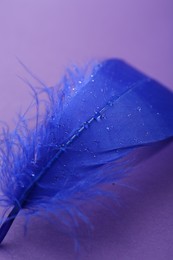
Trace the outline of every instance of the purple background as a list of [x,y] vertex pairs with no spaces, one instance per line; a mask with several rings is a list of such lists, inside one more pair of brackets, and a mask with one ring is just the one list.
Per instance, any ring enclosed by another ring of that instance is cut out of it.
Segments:
[[[74,62],[80,65],[94,58],[118,57],[124,59],[147,74],[155,78],[173,90],[173,17],[172,13],[173,7],[173,0],[70,0],[0,0],[0,118],[12,125],[16,114],[19,110],[26,108],[30,100],[29,90],[16,75],[26,76],[26,73],[17,62],[16,56],[31,68],[46,84],[51,85],[55,84],[66,67]],[[118,188],[121,199],[121,207],[117,207],[115,216],[103,209],[96,211],[93,220],[95,227],[92,238],[86,235],[86,229],[81,226],[81,239],[82,243],[79,255],[79,259],[133,260],[138,259],[143,260],[147,259],[168,260],[173,260],[173,209],[172,205],[173,197],[173,171],[171,155],[173,151],[173,145],[170,146],[140,166],[126,182],[137,189]],[[43,221],[36,221],[31,222],[27,236],[23,238],[23,227],[21,219],[17,219],[9,233],[0,252],[0,260],[14,259],[19,260],[40,259],[44,260],[51,259],[70,260],[75,258],[72,240],[66,236],[59,233],[53,226]]]

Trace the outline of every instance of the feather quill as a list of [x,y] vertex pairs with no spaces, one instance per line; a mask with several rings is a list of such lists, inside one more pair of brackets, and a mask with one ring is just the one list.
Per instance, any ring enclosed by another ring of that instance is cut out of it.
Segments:
[[[20,116],[19,121],[14,131],[10,132],[8,128],[4,128],[1,136],[0,157],[0,184],[2,196],[0,204],[13,207],[10,213],[2,224],[0,230],[0,241],[1,243],[20,210],[27,210],[31,212],[38,212],[43,209],[47,211],[57,209],[66,211],[73,215],[73,211],[75,200],[83,200],[95,196],[100,196],[99,187],[103,184],[115,182],[124,177],[129,165],[129,161],[125,159],[128,154],[139,147],[153,144],[173,137],[173,94],[159,83],[144,75],[121,60],[111,59],[96,65],[88,77],[84,77],[76,67],[72,73],[71,69],[59,85],[53,88],[46,87],[42,82],[41,90],[37,91],[30,85],[33,91],[36,108],[35,127],[30,127],[30,122],[26,118],[26,114]],[[41,115],[41,103],[40,92],[48,96],[44,102],[44,116]],[[77,213],[84,219],[84,215]]]

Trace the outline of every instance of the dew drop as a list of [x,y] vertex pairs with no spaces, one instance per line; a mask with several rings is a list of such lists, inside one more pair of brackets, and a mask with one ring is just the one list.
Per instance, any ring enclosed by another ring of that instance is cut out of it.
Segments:
[[23,188],[25,187],[24,183],[21,181],[20,180],[19,185],[22,189]]
[[94,119],[98,120],[96,119],[101,116],[100,113],[101,112],[95,112]]
[[60,151],[65,151],[66,149],[65,145],[63,143],[60,148]]
[[96,119],[99,123],[101,121],[102,117],[101,115],[96,118]]
[[89,126],[87,122],[86,121],[83,125],[85,129],[88,129]]
[[140,113],[141,112],[142,108],[139,106],[138,105],[137,109]]
[[75,133],[75,137],[78,137],[80,135],[80,131],[76,131]]
[[35,160],[31,160],[31,164],[34,165],[35,164]]
[[108,105],[111,106],[113,106],[113,101],[108,101]]

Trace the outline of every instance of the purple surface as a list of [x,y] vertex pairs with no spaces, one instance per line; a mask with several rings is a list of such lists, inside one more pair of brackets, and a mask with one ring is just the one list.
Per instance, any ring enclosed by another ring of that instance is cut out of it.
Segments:
[[[19,57],[26,64],[49,85],[54,84],[59,78],[65,67],[74,62],[82,64],[93,58],[120,57],[154,78],[173,89],[173,31],[172,27],[173,21],[172,11],[173,5],[172,0],[125,0],[91,0],[87,1],[41,0],[17,0],[9,1],[1,0],[0,5],[0,30],[1,34],[0,49],[0,118],[12,125],[17,111],[26,108],[30,100],[29,91],[15,75],[25,76],[26,74],[16,60],[15,56]],[[173,260],[173,209],[172,205],[173,197],[173,171],[172,160],[173,144],[146,162],[142,163],[126,181],[130,185],[137,189],[115,187],[118,191],[121,198],[121,207],[116,206],[116,217],[106,210],[95,210],[92,218],[95,228],[92,238],[86,235],[86,229],[81,227],[81,240],[80,259],[132,260],[137,259],[143,260],[147,259],[168,260]],[[0,260],[17,259],[44,259],[74,259],[75,255],[72,240],[58,232],[50,223],[36,220],[30,223],[28,232],[26,237],[23,236],[23,229],[22,220],[18,218],[0,250]]]

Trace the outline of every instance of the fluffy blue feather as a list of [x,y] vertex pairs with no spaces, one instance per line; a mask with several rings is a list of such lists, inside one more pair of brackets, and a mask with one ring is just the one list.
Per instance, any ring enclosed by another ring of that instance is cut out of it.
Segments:
[[[122,61],[114,59],[106,61],[96,66],[88,77],[84,77],[76,67],[73,73],[69,70],[62,82],[52,89],[43,85],[38,92],[32,86],[36,108],[36,114],[35,127],[31,127],[25,115],[20,116],[16,129],[12,132],[5,127],[1,136],[0,159],[1,164],[0,173],[0,181],[2,197],[1,203],[13,208],[0,230],[0,242],[2,241],[20,210],[28,210],[32,213],[42,210],[52,210],[57,209],[66,211],[73,215],[73,209],[75,201],[100,195],[100,186],[107,183],[116,182],[124,176],[130,163],[126,156],[137,147],[149,145],[173,137],[173,94],[157,82],[140,73]],[[47,98],[42,102],[40,94],[46,94]],[[44,117],[41,112],[42,103],[44,104]],[[86,218],[80,213],[83,218]]]

